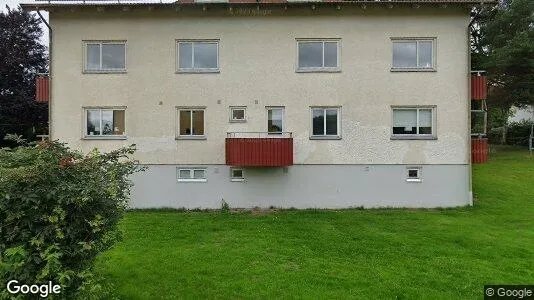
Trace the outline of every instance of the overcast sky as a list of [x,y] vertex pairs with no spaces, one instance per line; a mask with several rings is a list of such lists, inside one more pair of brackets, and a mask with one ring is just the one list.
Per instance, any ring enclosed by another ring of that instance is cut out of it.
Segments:
[[[0,11],[5,12],[6,10],[6,5],[7,5],[12,9],[18,8],[19,3],[30,3],[34,1],[30,0],[0,0]],[[41,28],[43,29],[43,37],[41,38],[41,42],[48,47],[49,39],[48,33],[48,29],[45,24],[41,24]],[[48,12],[42,11],[41,13],[46,20],[48,21]]]

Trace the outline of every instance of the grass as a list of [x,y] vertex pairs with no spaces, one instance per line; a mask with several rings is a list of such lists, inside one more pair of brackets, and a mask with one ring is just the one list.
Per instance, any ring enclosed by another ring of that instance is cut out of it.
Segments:
[[221,298],[283,298],[442,299],[470,299],[483,297],[483,285],[492,283],[523,284],[534,284],[534,161],[524,149],[498,148],[493,150],[488,164],[474,166],[474,188],[476,199],[474,207],[438,210],[351,210],[333,211],[311,210],[300,211],[290,210],[264,214],[242,213],[152,211],[129,212],[122,224],[124,241],[100,257],[96,268],[115,286],[117,295],[124,299]]

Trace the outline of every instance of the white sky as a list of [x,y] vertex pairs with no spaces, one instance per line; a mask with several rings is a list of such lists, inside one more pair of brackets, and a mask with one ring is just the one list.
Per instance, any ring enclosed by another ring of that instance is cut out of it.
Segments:
[[[0,11],[3,12],[7,11],[6,7],[6,3],[11,9],[16,9],[21,2],[23,3],[34,2],[30,0],[0,0]],[[41,27],[43,31],[43,35],[41,39],[41,43],[48,47],[49,42],[48,29],[45,24],[41,24]],[[48,23],[48,12],[42,11],[40,12],[47,21]],[[36,15],[38,18],[37,14]]]

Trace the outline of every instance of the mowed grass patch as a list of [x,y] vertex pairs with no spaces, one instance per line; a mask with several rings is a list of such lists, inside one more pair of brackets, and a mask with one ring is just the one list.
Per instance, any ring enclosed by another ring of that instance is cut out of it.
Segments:
[[130,211],[121,225],[125,240],[99,258],[98,269],[115,287],[117,296],[126,299],[219,298],[393,298],[470,299],[483,297],[483,285],[493,283],[534,283],[534,161],[524,149],[497,148],[492,151],[489,164],[474,165],[473,184],[476,198],[474,207],[437,210],[289,210],[258,214],[247,212],[236,213],[157,211]]

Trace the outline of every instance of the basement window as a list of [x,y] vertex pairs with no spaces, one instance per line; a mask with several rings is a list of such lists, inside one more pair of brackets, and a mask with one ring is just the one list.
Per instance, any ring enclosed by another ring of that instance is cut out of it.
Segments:
[[407,176],[406,180],[409,182],[420,182],[422,181],[421,176],[421,167],[408,167],[407,170]]
[[231,168],[230,171],[230,180],[233,182],[240,182],[244,181],[244,170],[241,168]]
[[178,178],[178,182],[205,182],[207,181],[206,174],[206,169],[204,168],[178,168],[177,172]]

